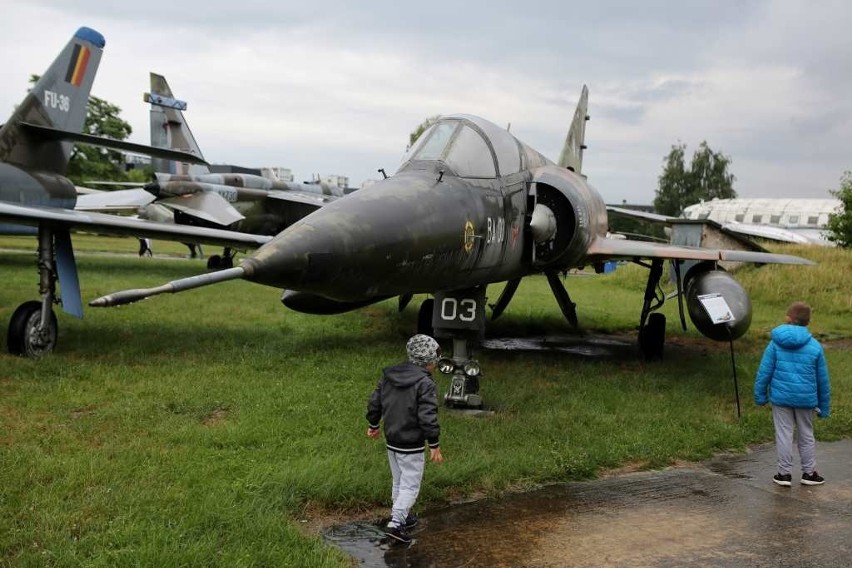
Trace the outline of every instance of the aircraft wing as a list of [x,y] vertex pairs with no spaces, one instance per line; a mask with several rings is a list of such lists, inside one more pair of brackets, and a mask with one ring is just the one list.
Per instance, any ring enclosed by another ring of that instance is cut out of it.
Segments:
[[114,215],[47,207],[18,205],[0,201],[0,220],[26,225],[37,226],[41,223],[48,222],[54,225],[77,231],[86,231],[111,235],[124,235],[174,241],[199,243],[236,248],[242,250],[257,248],[272,239],[271,236],[248,234],[225,230],[155,222]]
[[172,209],[178,210],[195,217],[224,226],[228,226],[245,218],[223,197],[217,193],[210,191],[202,192],[157,200],[157,203]]
[[811,240],[804,236],[788,230],[779,227],[733,222],[722,224],[723,229],[739,234],[767,239],[782,242],[801,244],[812,244]]
[[655,258],[675,260],[696,260],[746,262],[762,264],[799,264],[810,265],[816,263],[798,256],[762,252],[731,250],[671,245],[641,241],[619,239],[597,238],[592,243],[586,255],[593,260],[626,259],[651,259]]
[[128,211],[134,211],[149,204],[157,198],[153,194],[143,189],[128,189],[126,190],[107,191],[89,190],[83,194],[78,196],[75,207],[76,211],[103,211],[107,212]]
[[628,209],[612,206],[607,206],[607,211],[616,214],[626,217],[639,219],[652,222],[670,223],[679,219],[673,218],[663,215],[643,211]]
[[268,198],[278,200],[310,205],[319,208],[334,200],[340,198],[337,196],[320,194],[296,190],[270,190],[268,194]]

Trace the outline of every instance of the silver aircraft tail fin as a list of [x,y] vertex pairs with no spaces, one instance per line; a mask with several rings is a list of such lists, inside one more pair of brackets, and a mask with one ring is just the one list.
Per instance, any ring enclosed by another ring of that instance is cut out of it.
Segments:
[[584,84],[581,94],[566,140],[559,158],[558,165],[571,170],[578,174],[582,175],[582,166],[583,152],[586,148],[584,140],[585,134],[585,124],[589,117],[587,109],[588,107],[588,87]]
[[[176,150],[193,154],[203,160],[203,155],[195,139],[183,114],[187,107],[187,102],[175,98],[165,78],[161,75],[150,72],[150,93],[145,93],[144,100],[151,105],[150,118],[151,146]],[[170,160],[155,158],[152,162],[153,170],[157,172],[176,174],[200,174],[209,173],[207,166],[193,165]]]
[[44,137],[39,131],[28,128],[24,125],[34,125],[67,132],[80,133],[85,123],[89,96],[106,40],[98,31],[85,27],[80,27],[48,69],[40,78],[0,131],[0,161],[15,164],[22,167],[62,174],[66,172],[73,146],[72,142],[51,137]]

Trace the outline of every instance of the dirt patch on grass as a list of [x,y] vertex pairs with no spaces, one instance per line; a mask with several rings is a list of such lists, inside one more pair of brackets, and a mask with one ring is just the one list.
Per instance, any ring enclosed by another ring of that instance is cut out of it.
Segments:
[[834,350],[852,350],[852,338],[841,338],[843,339],[825,340],[822,341],[824,348]]
[[348,508],[340,508],[334,509],[314,503],[309,503],[302,510],[298,516],[299,527],[304,535],[314,537],[320,535],[322,530],[327,527],[341,524],[362,521],[373,521],[389,515],[390,507],[365,506]]
[[643,471],[648,469],[649,462],[642,460],[638,461],[630,462],[619,467],[605,470],[599,473],[598,478],[605,478],[616,477],[621,475]]
[[82,408],[76,409],[71,411],[70,415],[72,419],[79,419],[89,415],[94,414],[97,407],[94,405],[89,405]]
[[213,410],[210,414],[201,421],[202,426],[212,427],[221,424],[227,417],[229,413],[227,409],[223,408],[218,408]]

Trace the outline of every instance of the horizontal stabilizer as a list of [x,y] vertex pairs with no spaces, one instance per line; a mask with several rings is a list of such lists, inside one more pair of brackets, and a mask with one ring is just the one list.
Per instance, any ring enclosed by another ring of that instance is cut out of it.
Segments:
[[119,150],[188,163],[207,164],[201,157],[192,154],[165,148],[160,148],[118,140],[101,137],[43,126],[20,121],[19,126],[29,133],[46,140],[71,141]]

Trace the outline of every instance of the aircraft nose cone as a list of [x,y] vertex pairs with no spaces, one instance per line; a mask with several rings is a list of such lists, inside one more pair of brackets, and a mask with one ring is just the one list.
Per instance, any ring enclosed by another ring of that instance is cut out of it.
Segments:
[[281,288],[298,288],[308,281],[315,280],[322,276],[317,268],[324,251],[327,253],[330,244],[318,238],[314,226],[301,222],[276,236],[272,241],[259,248],[252,256],[243,260],[241,264],[247,271],[246,279],[269,286]]
[[440,188],[431,176],[396,176],[332,202],[292,225],[243,261],[248,279],[268,286],[314,293],[339,301],[357,301],[381,295],[394,295],[403,289],[427,287],[426,281],[442,267],[463,252],[465,217],[462,192],[444,182]]

